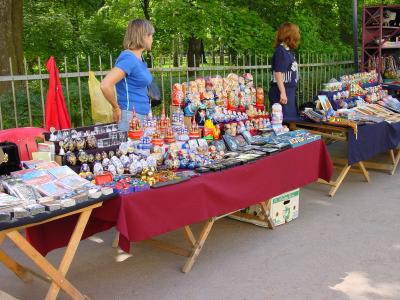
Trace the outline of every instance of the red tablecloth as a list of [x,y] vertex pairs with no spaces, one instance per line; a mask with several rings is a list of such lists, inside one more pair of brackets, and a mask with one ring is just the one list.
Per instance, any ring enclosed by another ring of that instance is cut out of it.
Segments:
[[[323,141],[316,141],[298,148],[292,149],[264,158],[253,163],[219,172],[206,174],[183,183],[139,193],[117,197],[116,199],[107,201],[104,205],[93,212],[86,229],[83,238],[116,226],[121,235],[120,245],[123,250],[129,251],[130,242],[140,241],[177,229],[186,225],[200,222],[212,217],[235,211],[313,182],[320,178],[330,181],[333,170],[332,162]],[[38,251],[45,254],[53,249],[66,245],[76,222],[76,217],[70,217],[33,227],[28,230],[28,238]]]

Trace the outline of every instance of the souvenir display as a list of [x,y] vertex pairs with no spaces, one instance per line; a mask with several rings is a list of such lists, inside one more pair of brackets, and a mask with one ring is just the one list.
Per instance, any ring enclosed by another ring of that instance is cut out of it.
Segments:
[[[77,174],[66,166],[51,167],[53,168],[24,170],[24,172],[14,172],[12,176],[0,178],[0,185],[6,193],[0,192],[0,222],[23,218],[30,216],[31,217],[49,211],[49,212],[61,209],[66,207],[70,207],[88,200],[88,195],[87,190],[99,190],[100,188],[94,185]],[[81,173],[85,173],[85,177],[88,179],[90,172],[86,164],[82,164]],[[34,166],[31,162],[26,164]],[[47,163],[48,167],[53,164]]]
[[[272,107],[272,118],[265,110],[264,88],[254,86],[253,77],[250,73],[239,75],[231,73],[224,78],[220,76],[201,78],[188,82],[173,84],[171,95],[172,105],[167,115],[163,104],[160,116],[153,116],[152,112],[141,122],[134,111],[127,132],[118,131],[117,124],[109,124],[58,131],[52,130],[46,135],[46,139],[55,144],[55,153],[64,155],[61,160],[64,166],[49,166],[43,170],[33,170],[15,174],[11,179],[15,181],[11,198],[2,202],[0,193],[0,208],[5,207],[10,208],[10,214],[0,215],[0,219],[10,219],[14,208],[19,217],[70,207],[88,200],[111,194],[113,191],[123,194],[139,192],[185,181],[202,173],[219,171],[245,164],[283,150],[316,140],[317,136],[298,132],[286,133],[287,127],[283,126],[282,106],[278,103]],[[359,86],[370,95],[371,102],[381,90],[372,86]],[[397,107],[393,101],[387,98],[385,104],[389,107]],[[359,83],[348,80],[350,90],[351,86]],[[345,92],[341,98],[349,96]],[[364,118],[371,117],[360,113]]]
[[310,108],[306,108],[302,113],[304,117],[315,122],[325,122],[336,125],[349,127],[352,128],[357,138],[358,125],[366,123],[377,123],[385,121],[391,123],[400,121],[400,104],[399,100],[388,95],[387,91],[383,89],[379,81],[378,74],[374,71],[341,76],[339,81],[331,80],[330,84],[336,81],[337,85],[335,90],[331,84],[332,89],[326,89],[320,93],[318,97],[317,106],[319,110],[315,111]]

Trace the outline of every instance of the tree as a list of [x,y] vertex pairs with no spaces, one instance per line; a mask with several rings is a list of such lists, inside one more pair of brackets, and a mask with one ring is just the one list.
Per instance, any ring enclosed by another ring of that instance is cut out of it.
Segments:
[[23,27],[23,0],[0,0],[0,71],[0,75],[10,75],[10,67],[9,58],[11,58],[12,65],[14,74],[21,74],[23,71],[23,49],[22,45]]

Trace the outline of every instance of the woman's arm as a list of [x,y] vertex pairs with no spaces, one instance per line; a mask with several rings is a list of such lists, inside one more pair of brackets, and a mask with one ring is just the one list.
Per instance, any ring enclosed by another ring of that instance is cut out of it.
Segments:
[[114,91],[114,87],[116,83],[123,79],[125,76],[125,72],[122,70],[114,66],[102,81],[100,87],[103,93],[103,94],[107,100],[111,105],[113,110],[113,121],[115,122],[119,122],[121,118],[121,111],[117,101],[116,96]]
[[275,76],[277,83],[278,88],[280,92],[280,103],[284,105],[286,105],[288,101],[284,84],[283,77],[283,73],[281,72],[275,72]]

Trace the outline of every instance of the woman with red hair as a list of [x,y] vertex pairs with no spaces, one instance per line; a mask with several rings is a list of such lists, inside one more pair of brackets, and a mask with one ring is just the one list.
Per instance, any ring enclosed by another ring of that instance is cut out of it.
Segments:
[[269,91],[269,96],[270,104],[279,103],[282,105],[283,116],[284,120],[296,119],[298,116],[296,100],[296,89],[299,78],[298,65],[292,50],[298,47],[300,39],[300,33],[298,25],[291,23],[285,23],[278,28],[274,45],[275,51],[272,58],[272,73],[271,87]]

